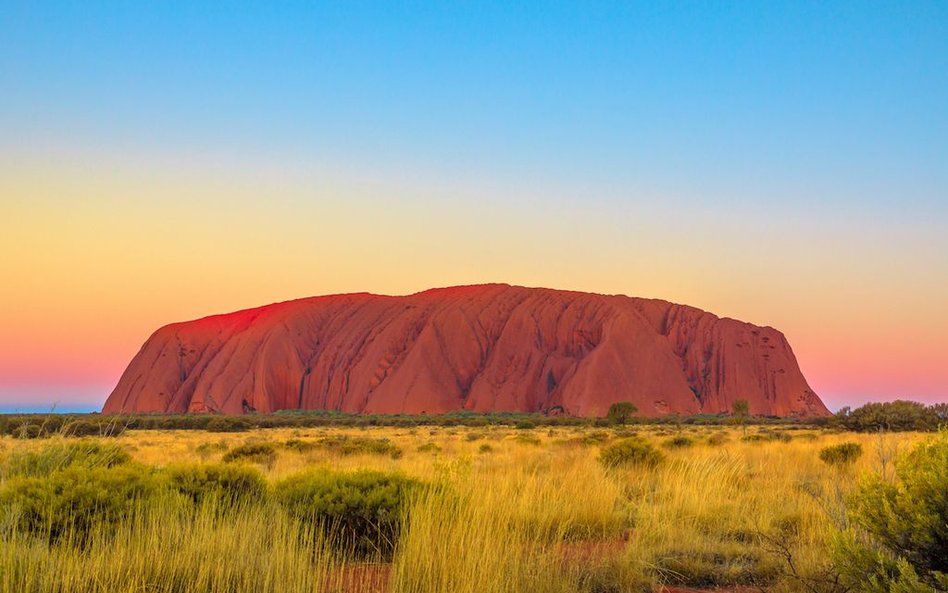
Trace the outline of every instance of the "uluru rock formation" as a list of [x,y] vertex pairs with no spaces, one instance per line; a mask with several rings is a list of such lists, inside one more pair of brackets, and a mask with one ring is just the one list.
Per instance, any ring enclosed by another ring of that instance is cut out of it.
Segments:
[[359,413],[440,413],[460,410],[546,412],[554,410],[581,416],[602,416],[613,402],[632,401],[644,416],[729,412],[733,401],[746,398],[754,415],[819,416],[829,412],[807,383],[785,338],[779,331],[713,315],[691,307],[656,300],[494,284],[438,289],[397,297],[361,293],[307,298],[165,326],[156,331],[133,359],[103,407],[105,413],[160,412],[266,413],[284,409],[320,409]]

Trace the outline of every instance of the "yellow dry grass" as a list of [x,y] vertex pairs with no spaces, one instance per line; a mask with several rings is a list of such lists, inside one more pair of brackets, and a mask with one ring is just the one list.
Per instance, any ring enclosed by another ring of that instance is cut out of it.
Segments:
[[[886,436],[789,429],[790,440],[745,441],[740,429],[636,427],[640,435],[662,449],[666,460],[657,467],[605,468],[597,461],[601,445],[588,438],[594,428],[516,429],[505,427],[269,429],[238,433],[210,433],[199,431],[130,431],[114,440],[143,465],[158,467],[185,462],[218,462],[229,448],[260,440],[278,445],[276,461],[260,468],[270,482],[316,467],[342,471],[369,469],[407,474],[433,486],[414,500],[390,571],[382,574],[385,589],[394,593],[424,593],[638,591],[669,583],[691,586],[760,586],[779,591],[802,591],[799,580],[826,570],[830,540],[846,494],[862,472],[885,471],[897,450],[906,450],[922,436],[910,433]],[[269,503],[223,514],[211,508],[185,511],[168,501],[120,527],[117,536],[98,535],[82,546],[45,545],[0,526],[0,592],[251,591],[297,592],[379,590],[373,579],[339,579],[350,571],[313,528],[290,521]],[[373,454],[344,455],[320,448],[299,452],[281,445],[291,439],[310,441],[335,434],[389,440],[402,450],[401,457]],[[819,461],[820,448],[844,442],[860,442],[866,452],[853,467],[836,469]],[[0,439],[0,462],[14,452],[43,446],[43,441],[18,441]],[[662,446],[677,433],[691,438],[693,445],[675,449]],[[600,439],[616,440],[612,429],[595,429]],[[795,575],[786,567],[785,552],[793,553]]]

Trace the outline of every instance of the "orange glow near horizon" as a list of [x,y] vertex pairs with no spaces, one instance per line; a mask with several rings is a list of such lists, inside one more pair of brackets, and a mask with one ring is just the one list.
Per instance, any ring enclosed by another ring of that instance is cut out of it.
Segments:
[[[0,312],[0,406],[27,405],[16,393],[46,393],[49,401],[94,405],[102,403],[127,363],[151,332],[166,323],[313,295],[349,292],[406,294],[434,287],[491,282],[661,298],[778,329],[786,334],[812,387],[833,407],[899,397],[929,401],[948,399],[948,363],[942,342],[948,331],[948,278],[933,271],[932,247],[915,229],[877,234],[857,220],[841,226],[800,225],[791,209],[755,221],[726,217],[708,204],[689,210],[664,206],[662,198],[647,199],[644,206],[616,208],[589,199],[578,204],[551,192],[386,177],[386,173],[330,177],[289,170],[243,173],[238,167],[200,175],[186,166],[144,167],[79,159],[56,170],[21,162],[0,173],[3,227],[0,239],[3,308]],[[74,395],[73,385],[99,386],[100,396]]]

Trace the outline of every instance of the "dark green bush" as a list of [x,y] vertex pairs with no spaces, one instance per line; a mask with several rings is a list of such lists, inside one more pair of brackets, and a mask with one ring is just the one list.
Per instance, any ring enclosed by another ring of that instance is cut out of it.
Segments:
[[850,501],[850,519],[855,528],[839,538],[836,548],[835,559],[844,580],[853,590],[870,593],[904,593],[948,591],[948,432],[942,431],[938,437],[919,445],[908,455],[897,462],[895,481],[890,481],[881,476],[872,476],[862,483]]
[[218,416],[209,420],[206,425],[206,430],[212,432],[241,432],[249,430],[252,426],[248,420],[239,417],[227,416]]
[[442,450],[440,446],[433,442],[429,442],[419,446],[417,451],[421,453],[437,453]]
[[632,465],[651,467],[658,465],[663,459],[662,453],[645,440],[635,437],[617,441],[603,448],[600,453],[600,462],[607,467],[614,467]]
[[102,467],[110,467],[127,463],[131,460],[130,455],[119,446],[111,443],[106,444],[93,440],[51,442],[34,451],[13,451],[8,459],[2,473],[9,476],[42,477],[71,466],[78,466],[87,468]]
[[612,424],[618,424],[622,425],[627,423],[633,419],[638,410],[637,406],[630,402],[616,402],[611,404],[607,412],[607,420]]
[[17,477],[6,482],[0,492],[0,506],[16,517],[16,526],[25,531],[54,540],[65,537],[82,541],[95,525],[110,526],[128,516],[140,502],[156,492],[156,480],[148,471],[138,466],[125,465],[111,468],[73,466],[42,477]]
[[761,429],[758,433],[762,440],[782,442],[789,442],[792,440],[792,436],[787,432],[768,429]]
[[482,454],[489,453],[493,452],[494,448],[489,444],[487,443],[482,443],[478,448],[478,452]]
[[694,442],[691,438],[684,435],[678,435],[666,440],[662,445],[667,448],[685,448],[693,446]]
[[317,448],[317,444],[315,442],[296,438],[291,438],[284,442],[284,446],[286,449],[295,451],[299,453],[304,453]]
[[881,430],[892,431],[932,431],[948,423],[948,404],[936,404],[929,406],[917,402],[899,400],[891,402],[873,402],[855,409],[844,407],[832,419],[833,424],[853,431],[877,431]]
[[203,458],[207,458],[212,454],[216,452],[222,452],[227,450],[227,444],[223,441],[219,441],[215,443],[205,442],[198,445],[195,449],[196,453]]
[[78,419],[64,424],[60,431],[61,436],[74,437],[96,436],[101,437],[115,437],[121,435],[125,430],[125,425],[118,422],[98,422],[82,419]]
[[252,467],[230,464],[221,464],[209,465],[197,464],[168,468],[167,475],[170,485],[177,492],[186,496],[196,503],[212,498],[228,504],[258,502],[265,498],[267,491],[267,482],[261,473]]
[[819,457],[822,461],[830,465],[837,466],[853,465],[863,453],[862,445],[852,442],[848,442],[837,445],[825,447],[820,450]]
[[379,439],[364,437],[357,437],[342,435],[324,437],[318,440],[317,445],[326,450],[344,456],[360,454],[386,455],[396,459],[401,458],[402,450],[397,446],[387,439]]
[[236,447],[227,452],[221,459],[225,462],[235,462],[239,461],[262,464],[268,466],[272,465],[275,461],[277,456],[276,450],[273,444],[264,442],[257,443],[247,443]]
[[278,483],[274,490],[276,499],[293,515],[301,520],[319,523],[333,534],[339,544],[364,557],[379,556],[389,559],[395,547],[408,498],[419,485],[417,481],[400,475],[368,471],[352,473],[334,473],[326,471],[316,471],[292,476]]

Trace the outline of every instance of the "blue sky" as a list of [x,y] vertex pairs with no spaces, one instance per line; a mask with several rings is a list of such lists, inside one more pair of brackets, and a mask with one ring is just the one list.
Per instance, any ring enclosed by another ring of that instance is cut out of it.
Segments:
[[[784,330],[816,390],[832,404],[896,397],[947,398],[948,364],[941,337],[948,331],[948,22],[947,2],[590,2],[340,3],[6,2],[0,5],[0,217],[1,274],[18,280],[0,288],[0,356],[0,404],[101,403],[127,361],[154,327],[171,321],[312,294],[360,291],[402,293],[450,284],[495,281],[665,298]],[[136,309],[104,331],[100,320],[125,309]],[[170,268],[181,284],[176,294],[164,277]],[[45,367],[60,369],[51,380],[36,376]],[[346,247],[342,263],[325,255]],[[267,278],[251,288],[245,278]]]
[[230,153],[226,158],[320,159],[414,168],[450,175],[546,178],[582,186],[614,188],[630,182],[681,185],[681,191],[725,196],[738,190],[762,190],[775,182],[799,189],[818,201],[828,192],[847,203],[884,202],[883,190],[898,189],[909,202],[927,210],[944,194],[948,148],[948,6],[944,3],[671,2],[613,3],[257,3],[5,3],[0,12],[0,75],[6,150],[64,145],[93,150],[116,146],[143,152]]

